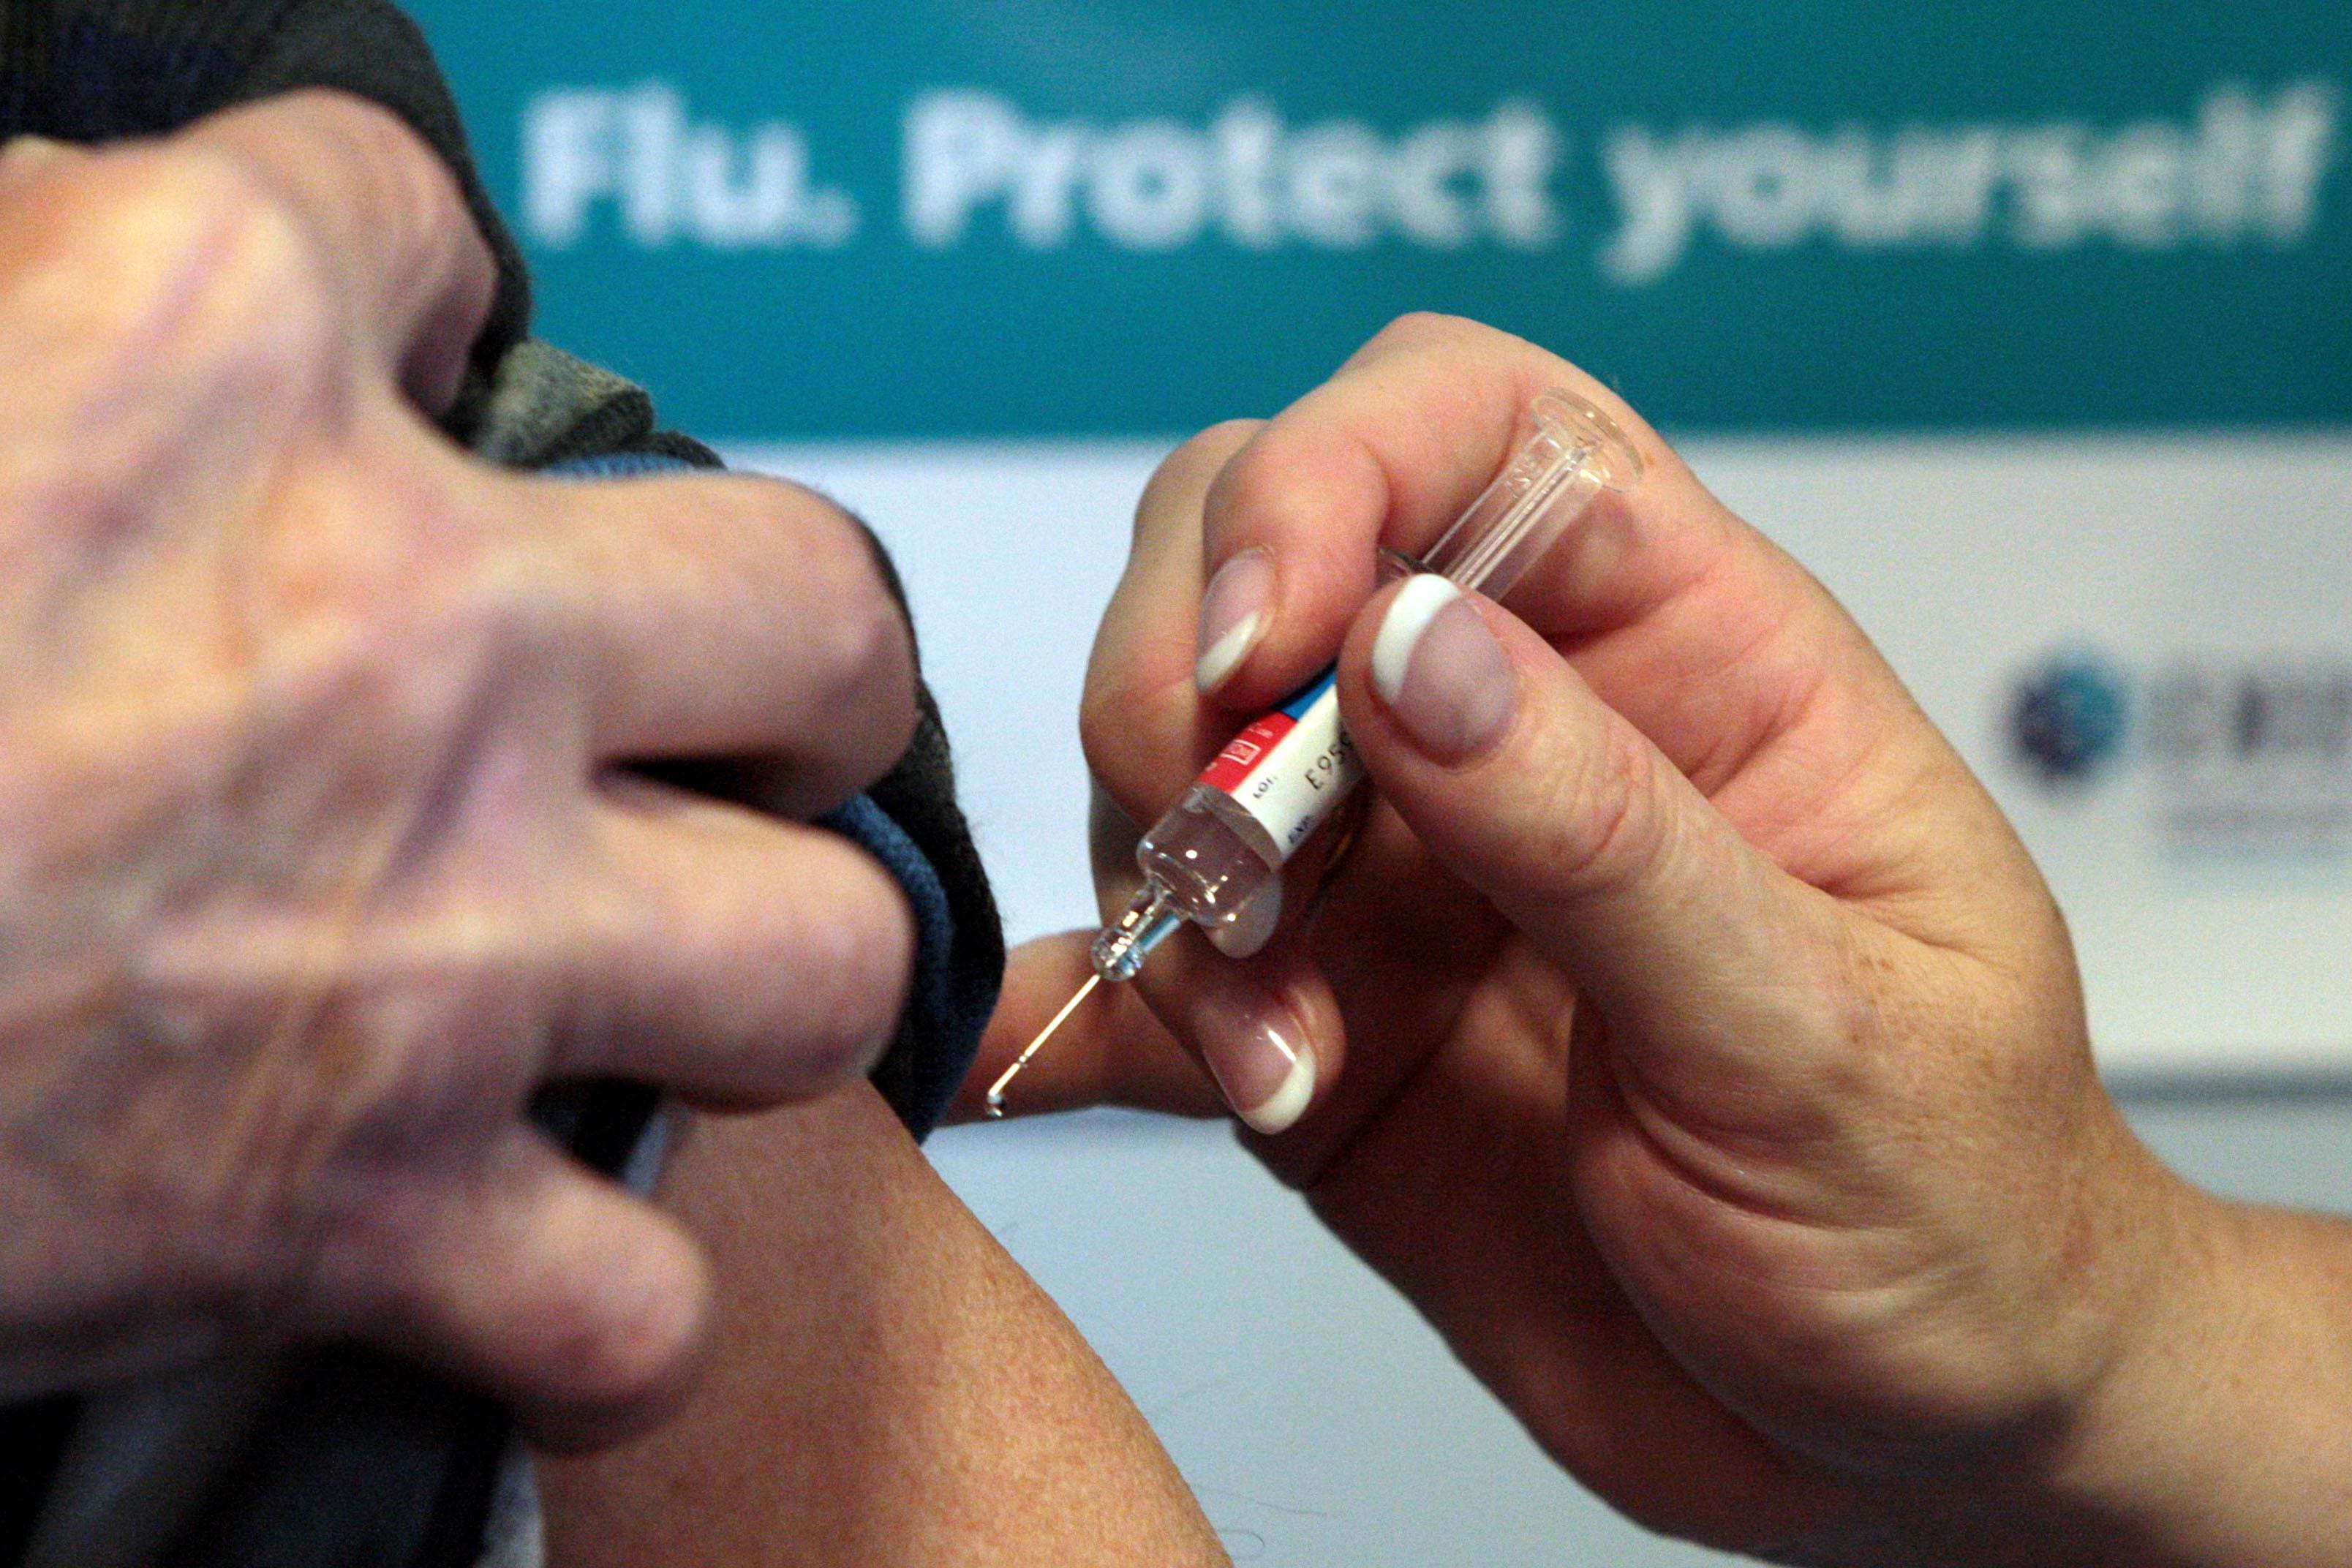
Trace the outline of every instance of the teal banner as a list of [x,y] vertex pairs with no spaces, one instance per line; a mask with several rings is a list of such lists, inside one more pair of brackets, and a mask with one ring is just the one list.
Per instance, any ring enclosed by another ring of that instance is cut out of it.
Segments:
[[1507,327],[1580,362],[1668,426],[1715,432],[2352,426],[2352,185],[2345,156],[2352,11],[2342,0],[1962,6],[1920,0],[1723,4],[1220,0],[868,0],[854,5],[682,0],[429,0],[415,7],[454,79],[490,183],[535,268],[546,335],[651,384],[670,419],[721,439],[1165,434],[1279,407],[1399,312],[1445,310]]

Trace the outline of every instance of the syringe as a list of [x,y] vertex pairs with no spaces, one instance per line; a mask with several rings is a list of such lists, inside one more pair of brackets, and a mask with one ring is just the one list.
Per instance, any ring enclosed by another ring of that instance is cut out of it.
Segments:
[[[1094,973],[987,1091],[987,1114],[1001,1117],[1007,1085],[1099,984],[1133,979],[1154,949],[1188,921],[1209,930],[1230,925],[1362,781],[1363,771],[1341,724],[1334,667],[1235,736],[1137,846],[1143,884],[1128,908],[1096,937],[1089,953]],[[1433,573],[1499,601],[1603,490],[1627,491],[1644,471],[1639,454],[1610,416],[1573,394],[1551,389],[1535,398],[1525,421],[1532,426],[1486,489],[1418,562],[1388,552],[1402,571]]]

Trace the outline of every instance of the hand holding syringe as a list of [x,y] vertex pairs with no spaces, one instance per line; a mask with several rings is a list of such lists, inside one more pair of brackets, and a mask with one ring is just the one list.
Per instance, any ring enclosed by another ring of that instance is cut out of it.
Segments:
[[[1649,1523],[1753,1556],[1877,1561],[1891,1545],[1972,1561],[2352,1563],[2341,1456],[2352,1451],[2352,1227],[2195,1193],[2158,1162],[2100,1083],[2066,918],[1998,805],[1827,587],[1726,506],[1630,414],[1535,346],[1468,322],[1415,318],[1367,346],[1330,382],[1257,428],[1222,427],[1161,468],[1138,511],[1133,553],[1097,640],[1082,725],[1098,789],[1093,847],[1113,916],[1134,890],[1130,824],[1152,823],[1244,719],[1337,649],[1354,755],[1379,790],[1231,924],[1150,961],[1137,984],[1096,995],[1039,1060],[1016,1110],[1091,1104],[1213,1116],[1223,1106],[1256,1132],[1247,1146],[1592,1491]],[[1368,594],[1382,543],[1421,553],[1495,478],[1515,415],[1545,386],[1570,384],[1602,402],[1641,447],[1645,471],[1630,495],[1602,498],[1497,605],[1426,574]],[[1093,931],[1030,943],[994,1029],[980,1092],[1093,968]],[[1178,1263],[1224,1237],[1244,1270],[1279,1268],[1294,1215],[1255,1209],[1167,1232]],[[1287,1370],[1333,1327],[1315,1301],[1244,1334],[1234,1363]]]
[[[1213,930],[1231,925],[1280,875],[1283,867],[1352,793],[1363,776],[1341,723],[1335,673],[1328,668],[1278,708],[1241,731],[1137,847],[1143,885],[1127,909],[1097,937],[1091,951],[1093,974],[987,1091],[988,1114],[1001,1116],[1006,1087],[1101,982],[1132,980],[1157,946],[1187,921]],[[1629,489],[1643,472],[1640,455],[1609,416],[1575,395],[1551,390],[1536,398],[1528,415],[1532,428],[1486,489],[1419,562],[1393,556],[1398,571],[1429,573],[1499,600],[1605,489]]]

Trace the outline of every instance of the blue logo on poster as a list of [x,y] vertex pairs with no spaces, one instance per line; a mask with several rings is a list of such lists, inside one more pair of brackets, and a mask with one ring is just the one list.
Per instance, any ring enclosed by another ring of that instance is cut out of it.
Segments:
[[2010,710],[2010,740],[2018,756],[2041,781],[2051,785],[2078,785],[2091,781],[2121,753],[2126,734],[2128,706],[2126,684],[2121,673],[2095,655],[2080,654],[2058,657],[2021,681]]

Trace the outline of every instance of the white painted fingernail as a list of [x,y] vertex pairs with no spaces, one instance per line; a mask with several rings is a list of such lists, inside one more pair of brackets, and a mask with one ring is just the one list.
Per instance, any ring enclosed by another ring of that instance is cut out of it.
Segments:
[[1247,550],[1226,563],[1211,581],[1202,599],[1195,685],[1204,694],[1214,691],[1241,665],[1261,638],[1271,607],[1275,584],[1272,560],[1264,550]]
[[1251,614],[1232,626],[1219,640],[1203,650],[1196,665],[1195,676],[1196,687],[1204,693],[1213,692],[1238,666],[1256,642],[1262,617]]
[[1371,663],[1374,687],[1404,733],[1430,758],[1448,765],[1474,755],[1500,735],[1510,721],[1516,704],[1516,678],[1510,659],[1474,603],[1444,579],[1425,575],[1412,578],[1397,595],[1376,634]]
[[1454,584],[1441,576],[1423,573],[1409,579],[1391,603],[1376,635],[1370,663],[1375,688],[1385,702],[1394,705],[1402,693],[1413,650],[1434,616],[1461,595]]
[[1202,999],[1198,1022],[1202,1054],[1228,1102],[1246,1124],[1262,1134],[1279,1134],[1295,1124],[1309,1106],[1317,1083],[1316,1059],[1287,1009],[1269,1001],[1211,996]]

